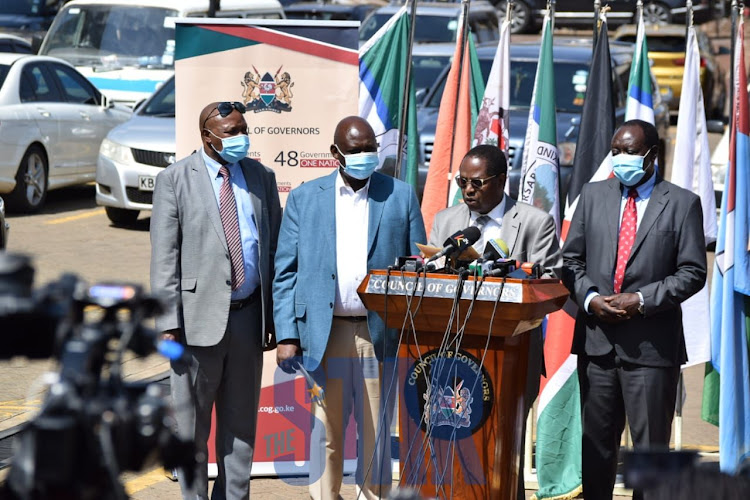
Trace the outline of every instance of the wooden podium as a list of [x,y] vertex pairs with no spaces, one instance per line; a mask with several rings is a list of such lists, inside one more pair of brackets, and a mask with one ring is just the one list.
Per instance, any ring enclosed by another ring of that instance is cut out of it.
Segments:
[[[398,361],[400,486],[418,488],[425,497],[464,499],[512,499],[516,498],[522,439],[529,344],[529,336],[523,333],[540,325],[545,315],[561,308],[569,293],[557,279],[514,279],[492,278],[464,281],[457,303],[459,279],[454,275],[377,271],[371,271],[357,290],[368,310],[376,311],[390,327],[403,332]],[[450,323],[447,346],[443,341]]]

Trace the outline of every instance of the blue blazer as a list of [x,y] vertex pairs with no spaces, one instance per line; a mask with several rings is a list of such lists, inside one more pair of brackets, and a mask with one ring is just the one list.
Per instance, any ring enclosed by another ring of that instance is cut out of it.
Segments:
[[[305,366],[309,371],[317,368],[325,352],[331,328],[336,291],[337,269],[335,211],[335,182],[338,170],[329,175],[307,182],[290,192],[284,211],[275,259],[275,277],[273,285],[275,327],[277,340],[298,339],[301,344]],[[424,225],[417,198],[412,187],[405,183],[376,172],[371,178],[368,192],[369,204],[368,239],[368,270],[388,268],[398,256],[418,254],[415,243],[426,242]],[[375,312],[368,312],[368,326],[378,360],[396,355],[397,332],[393,329],[386,329],[380,317]]]

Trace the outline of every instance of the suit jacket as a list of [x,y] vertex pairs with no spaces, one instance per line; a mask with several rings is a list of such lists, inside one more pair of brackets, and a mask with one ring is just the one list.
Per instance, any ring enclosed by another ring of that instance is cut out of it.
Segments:
[[[559,241],[556,234],[556,227],[553,218],[547,213],[542,210],[528,204],[517,202],[505,195],[505,210],[501,230],[501,238],[508,246],[511,258],[523,261],[539,263],[544,268],[546,277],[559,277],[561,272],[562,260]],[[429,244],[442,247],[444,241],[454,233],[470,225],[470,211],[465,204],[459,204],[440,211],[435,217],[430,235]]]
[[616,178],[584,185],[563,249],[563,280],[578,308],[572,353],[594,356],[605,355],[613,350],[621,359],[645,366],[671,366],[682,364],[687,358],[683,332],[680,304],[703,287],[706,277],[706,255],[701,204],[697,195],[659,178],[656,182],[637,232],[625,272],[622,293],[640,291],[644,299],[644,314],[616,324],[603,323],[583,310],[584,299],[591,288],[603,295],[613,295],[613,273],[616,261],[621,200],[621,186]]
[[[156,320],[156,326],[159,331],[181,328],[187,345],[208,346],[216,345],[223,337],[227,325],[231,295],[231,267],[226,240],[213,188],[200,150],[168,167],[158,174],[155,187],[151,223],[151,287],[153,292],[162,296],[168,303],[167,311]],[[259,239],[259,268],[262,305],[262,331],[257,333],[266,341],[266,332],[273,331],[271,286],[273,274],[273,265],[281,217],[281,210],[274,172],[256,161],[245,158],[240,163],[251,197]]]
[[[290,192],[285,208],[276,256],[276,274],[274,282],[274,315],[277,340],[298,339],[302,347],[305,366],[311,370],[316,369],[325,352],[332,323],[336,291],[337,268],[335,209],[335,182],[338,172],[334,171],[329,175],[307,182]],[[417,254],[416,243],[426,241],[423,221],[416,196],[411,186],[377,172],[372,175],[368,191],[369,216],[367,266],[369,270],[384,269],[393,264],[397,256]],[[377,357],[382,361],[383,349],[387,347],[386,357],[395,356],[397,335],[395,330],[386,328],[377,313],[369,312],[367,323]]]

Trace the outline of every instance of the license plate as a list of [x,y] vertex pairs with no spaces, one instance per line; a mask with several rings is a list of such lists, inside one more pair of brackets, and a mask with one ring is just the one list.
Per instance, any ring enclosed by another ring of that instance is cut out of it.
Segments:
[[154,191],[155,181],[155,176],[138,176],[138,189],[142,191]]

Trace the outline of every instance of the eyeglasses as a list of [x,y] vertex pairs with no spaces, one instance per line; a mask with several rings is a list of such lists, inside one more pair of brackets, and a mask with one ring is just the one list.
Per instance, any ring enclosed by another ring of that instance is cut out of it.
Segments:
[[471,178],[471,179],[459,176],[455,176],[455,180],[458,186],[462,189],[466,187],[470,182],[474,189],[480,189],[493,178],[498,177],[498,175],[494,175],[486,178]]
[[206,118],[203,123],[201,129],[205,128],[205,125],[208,120],[209,119],[217,115],[213,115],[213,111],[218,110],[220,116],[224,118],[230,114],[231,114],[233,110],[237,110],[239,113],[243,114],[247,111],[245,105],[240,102],[234,101],[236,102],[222,102],[218,103],[216,107],[211,110]]

